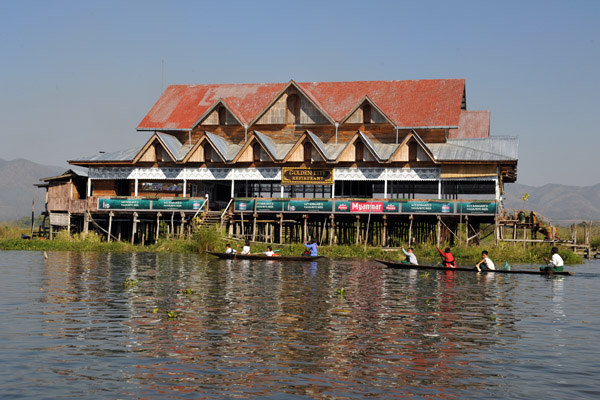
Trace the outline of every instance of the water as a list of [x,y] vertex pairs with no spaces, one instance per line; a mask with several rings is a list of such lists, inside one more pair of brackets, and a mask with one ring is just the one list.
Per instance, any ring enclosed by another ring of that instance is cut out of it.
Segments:
[[[110,254],[51,252],[46,261],[40,252],[0,252],[0,352],[0,398],[5,399],[93,398],[98,399],[240,399],[491,398],[524,399],[537,398],[590,398],[600,396],[597,377],[600,372],[600,260],[569,268],[577,273],[572,277],[505,275],[477,275],[473,273],[389,270],[372,261],[262,262],[216,260],[198,255],[160,254]],[[138,280],[137,286],[124,287],[126,278]],[[168,319],[167,310],[180,313],[179,319]],[[335,293],[343,286],[345,297]]]

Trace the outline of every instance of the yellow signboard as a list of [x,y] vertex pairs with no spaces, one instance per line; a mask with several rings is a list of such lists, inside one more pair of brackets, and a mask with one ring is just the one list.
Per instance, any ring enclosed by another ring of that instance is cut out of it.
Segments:
[[286,167],[282,167],[282,185],[333,185],[333,168],[306,168]]

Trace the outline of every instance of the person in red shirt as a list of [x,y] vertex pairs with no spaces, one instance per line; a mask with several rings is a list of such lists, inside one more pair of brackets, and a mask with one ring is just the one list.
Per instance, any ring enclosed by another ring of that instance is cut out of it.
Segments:
[[446,248],[444,252],[438,247],[437,249],[440,254],[442,258],[442,266],[446,267],[447,268],[456,268],[456,263],[453,255],[449,247]]

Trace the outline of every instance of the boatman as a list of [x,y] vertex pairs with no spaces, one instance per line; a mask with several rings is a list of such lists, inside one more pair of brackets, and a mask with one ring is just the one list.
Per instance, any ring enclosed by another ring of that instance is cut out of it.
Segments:
[[540,269],[541,271],[550,272],[559,272],[563,271],[564,262],[562,258],[558,253],[558,249],[555,245],[551,250],[551,259],[545,258],[543,259],[547,262],[547,266],[541,266]]
[[418,265],[418,261],[416,256],[414,253],[414,249],[411,247],[408,248],[408,252],[407,250],[406,252],[403,246],[401,249],[404,254],[406,255],[406,259],[401,262],[401,263],[405,264],[409,264]]
[[481,252],[482,258],[476,265],[476,269],[480,272],[482,269],[486,270],[495,270],[495,266],[493,262],[488,256],[488,251],[485,250]]
[[241,254],[245,255],[246,254],[250,254],[250,243],[247,239],[245,242],[245,245],[243,246]]
[[438,246],[437,249],[440,254],[442,258],[442,260],[441,265],[447,268],[456,268],[456,263],[453,254],[452,255],[451,250],[449,247],[445,248],[445,249],[444,253]]
[[236,250],[232,248],[231,248],[230,244],[226,244],[226,248],[225,253],[228,254],[236,254]]
[[306,247],[309,249],[310,253],[309,255],[312,257],[316,257],[318,254],[318,247],[316,243],[312,240],[309,243],[305,242],[304,245]]

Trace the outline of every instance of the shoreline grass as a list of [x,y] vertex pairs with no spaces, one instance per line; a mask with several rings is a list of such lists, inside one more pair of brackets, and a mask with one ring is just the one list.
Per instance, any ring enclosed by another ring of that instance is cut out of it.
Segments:
[[[16,235],[0,238],[0,250],[66,251],[115,252],[151,252],[196,253],[206,251],[223,251],[227,242],[240,251],[243,244],[241,240],[221,237],[217,229],[198,230],[191,239],[161,238],[157,243],[148,245],[133,245],[127,242],[114,242],[108,243],[100,236],[91,232],[85,238],[80,235],[69,236],[63,231],[53,240],[33,239],[25,240]],[[543,264],[543,258],[550,256],[550,244],[527,246],[500,243],[499,245],[463,246],[452,247],[452,251],[459,265],[472,265],[480,260],[482,250],[488,250],[490,258],[498,265],[505,262],[518,263]],[[348,258],[400,260],[405,258],[400,249],[390,249],[360,245],[328,246],[319,246],[319,254],[327,257],[341,259]],[[438,263],[440,258],[434,245],[427,244],[413,246],[420,263]],[[272,244],[273,249],[279,249],[279,255],[301,255],[305,249],[303,244]],[[560,248],[560,253],[567,265],[584,263],[582,257],[565,248]],[[252,254],[266,251],[268,244],[262,243],[251,243]]]

